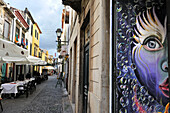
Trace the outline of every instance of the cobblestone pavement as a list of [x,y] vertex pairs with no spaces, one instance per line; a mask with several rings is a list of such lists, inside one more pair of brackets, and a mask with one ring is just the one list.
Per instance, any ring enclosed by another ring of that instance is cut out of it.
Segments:
[[54,76],[49,76],[49,78],[48,80],[41,83],[42,84],[37,85],[36,91],[32,92],[34,93],[30,95],[29,96],[27,99],[25,95],[22,95],[17,98],[13,99],[4,99],[2,100],[2,104],[4,109],[3,113],[72,113],[72,108],[67,95],[65,95],[64,91],[65,91],[63,87],[62,88],[58,87],[55,87],[57,81],[56,77],[57,79],[56,75],[52,75]]

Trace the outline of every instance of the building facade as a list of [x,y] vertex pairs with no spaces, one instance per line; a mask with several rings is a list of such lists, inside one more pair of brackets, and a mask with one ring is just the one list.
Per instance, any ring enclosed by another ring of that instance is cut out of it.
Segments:
[[[4,39],[1,42],[3,43],[5,39],[7,44],[9,44],[10,42],[11,46],[16,44],[19,49],[23,52],[24,51],[29,52],[25,54],[23,53],[19,53],[23,55],[17,55],[17,53],[12,53],[15,55],[12,55],[13,57],[18,56],[18,58],[24,56],[25,59],[30,55],[38,57],[40,57],[40,52],[39,43],[41,31],[39,27],[35,22],[33,18],[27,8],[23,11],[16,8],[12,7],[8,4],[7,4],[2,0],[0,2],[0,38]],[[12,60],[7,63],[4,63],[1,58],[0,66],[1,80],[4,84],[4,82],[9,82],[17,80],[19,75],[22,75],[24,79],[27,73],[31,73],[33,77],[33,66],[30,65],[26,63],[19,63],[17,60],[13,61]],[[8,52],[5,57],[4,55],[4,59],[7,56],[11,56],[10,54]],[[38,67],[34,68],[39,71],[39,69]]]
[[[169,35],[169,13],[169,1],[165,1],[151,0],[153,1],[139,0],[131,1],[117,0],[110,4],[110,0],[63,0],[63,5],[68,5],[72,8],[70,11],[70,31],[69,52],[70,50],[69,59],[69,67],[68,90],[70,100],[73,105],[74,113],[115,113],[122,112],[120,113],[158,112],[169,112],[169,68],[168,70],[169,62],[168,53],[169,43],[167,38]],[[110,11],[114,11],[113,12],[110,19]],[[110,9],[110,5],[112,5],[112,9]]]
[[[8,5],[7,7],[7,4],[2,0],[0,2],[0,38],[2,38],[4,40],[11,42],[13,42],[13,36],[12,38],[13,28],[14,20],[15,16],[12,11],[11,12]],[[14,64],[12,63],[0,63],[0,77],[1,83],[3,83],[7,81],[12,81],[14,78],[13,79],[14,75],[13,70]]]
[[26,7],[22,14],[23,16],[24,14],[24,18],[29,26],[29,27],[28,31],[26,35],[27,35],[26,45],[27,49],[28,47],[29,55],[32,55],[32,47],[33,33],[33,26],[35,23],[35,22],[30,12]]
[[70,11],[70,25],[69,58],[69,68],[68,87],[68,91],[70,99],[73,104],[75,113],[109,113],[109,35],[110,27],[109,18],[110,12],[108,9],[110,1],[108,0],[85,0],[77,1],[71,0],[63,1],[63,4],[68,5],[72,8]]

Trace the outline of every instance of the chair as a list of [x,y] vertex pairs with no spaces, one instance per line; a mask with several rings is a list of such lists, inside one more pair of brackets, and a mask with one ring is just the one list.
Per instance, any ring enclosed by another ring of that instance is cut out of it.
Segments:
[[34,80],[32,80],[31,83],[32,89],[33,87],[35,91],[36,89],[36,81]]
[[[0,96],[0,102],[1,110],[3,111],[2,103],[1,102],[2,98]],[[4,89],[0,89],[0,94],[1,92],[1,91]]]
[[17,86],[18,92],[20,94],[26,94],[26,99],[28,96],[28,85],[26,84],[22,85]]
[[32,84],[30,80],[27,84],[27,90],[31,92],[30,93],[31,95],[32,88]]

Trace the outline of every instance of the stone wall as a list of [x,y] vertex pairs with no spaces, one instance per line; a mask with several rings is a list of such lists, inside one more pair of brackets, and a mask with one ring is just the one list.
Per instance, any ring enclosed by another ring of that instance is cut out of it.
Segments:
[[[90,31],[89,52],[89,86],[87,112],[90,113],[108,113],[109,111],[109,23],[109,4],[110,0],[83,0],[82,3],[82,10],[80,15],[77,15],[76,21],[75,24],[73,19],[70,36],[70,49],[72,52],[70,51],[70,76],[69,81],[71,86],[69,91],[70,93],[70,98],[73,104],[75,101],[75,113],[82,113],[83,105],[83,76],[84,52],[84,42],[83,40],[84,36],[84,32],[83,27],[87,25],[88,23],[90,26]],[[86,22],[87,17],[90,12],[89,21],[90,22]],[[76,41],[76,46],[75,44]],[[75,69],[76,66],[76,71]]]

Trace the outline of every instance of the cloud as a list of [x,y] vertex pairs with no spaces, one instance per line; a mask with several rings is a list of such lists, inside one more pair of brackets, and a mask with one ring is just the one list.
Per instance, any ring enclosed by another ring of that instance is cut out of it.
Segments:
[[61,16],[63,7],[62,2],[62,0],[3,0],[7,3],[10,3],[11,6],[17,8],[21,10],[24,10],[26,6],[31,13],[34,19],[38,24],[42,32],[42,33],[40,36],[40,48],[45,49],[47,49],[49,52],[49,54],[54,55],[54,54],[56,51],[56,34],[55,32],[57,28],[61,28]]

